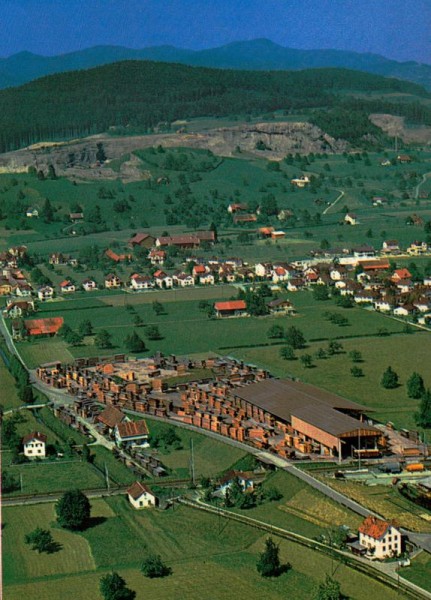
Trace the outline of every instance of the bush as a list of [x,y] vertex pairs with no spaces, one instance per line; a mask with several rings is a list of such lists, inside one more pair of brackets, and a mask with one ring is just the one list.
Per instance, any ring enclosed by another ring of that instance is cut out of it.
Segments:
[[145,577],[152,578],[164,577],[169,575],[172,573],[172,569],[165,564],[162,560],[160,555],[151,554],[142,562],[141,570]]

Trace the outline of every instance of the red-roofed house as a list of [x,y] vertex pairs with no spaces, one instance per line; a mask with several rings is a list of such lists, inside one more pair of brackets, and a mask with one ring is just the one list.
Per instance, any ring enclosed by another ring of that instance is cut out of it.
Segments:
[[359,541],[360,545],[366,548],[368,552],[376,558],[381,559],[389,557],[398,556],[401,554],[401,532],[391,523],[369,515],[364,521],[359,528]]
[[30,336],[41,335],[47,335],[52,336],[56,334],[62,326],[64,321],[63,317],[55,317],[51,318],[46,318],[27,320],[24,321],[24,325],[28,335]]
[[151,264],[156,265],[162,265],[166,259],[166,252],[163,250],[159,250],[152,248],[154,249],[151,249],[148,255],[149,261],[150,259]]
[[129,501],[135,509],[141,509],[146,508],[157,505],[157,499],[148,486],[140,482],[135,482],[127,491]]
[[148,447],[149,445],[148,439],[149,435],[149,431],[145,420],[141,420],[139,421],[123,421],[115,426],[115,438],[117,444],[124,444],[130,447]]
[[231,301],[217,302],[213,305],[216,312],[216,317],[230,317],[247,316],[247,308],[246,303],[242,300],[238,300],[236,301]]
[[407,268],[402,268],[400,269],[396,269],[393,274],[391,278],[392,281],[396,283],[400,282],[402,280],[407,280],[411,279],[412,276],[410,272]]
[[132,255],[123,253],[122,254],[118,254],[112,250],[108,248],[105,252],[105,256],[117,263],[132,259]]
[[76,286],[70,280],[66,280],[62,282],[61,282],[59,288],[60,286],[60,291],[63,293],[72,293],[76,291]]
[[113,406],[109,405],[96,417],[97,422],[102,423],[110,432],[114,430],[116,426],[122,422],[125,418],[124,413],[119,409]]
[[156,285],[161,288],[172,288],[173,286],[173,280],[171,276],[166,274],[165,272],[161,270],[157,270],[153,275]]
[[24,436],[22,440],[24,455],[29,458],[45,458],[46,454],[46,447],[47,437],[45,434],[38,432],[33,432]]

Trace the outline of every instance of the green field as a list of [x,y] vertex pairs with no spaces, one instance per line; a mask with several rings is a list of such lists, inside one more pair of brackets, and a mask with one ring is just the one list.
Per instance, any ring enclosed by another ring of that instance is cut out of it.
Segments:
[[[181,449],[164,451],[159,449],[160,458],[163,464],[171,470],[173,476],[181,478],[190,476],[191,443],[193,443],[195,474],[197,480],[201,477],[212,477],[220,474],[229,468],[236,462],[245,456],[244,451],[207,436],[190,431],[178,426],[175,430],[180,440]],[[164,432],[169,425],[156,420],[146,419],[152,438]]]
[[[52,528],[54,540],[62,545],[62,550],[52,555],[37,555],[23,544],[23,535],[35,526],[49,527],[54,518],[52,505],[4,508],[4,547],[6,559],[4,565],[4,582],[8,600],[17,600],[30,593],[47,600],[97,597],[98,581],[103,574],[112,568],[119,571],[131,588],[137,590],[137,600],[148,598],[160,600],[176,597],[198,600],[208,597],[227,600],[233,597],[243,600],[256,597],[256,593],[271,600],[280,600],[286,597],[286,587],[290,597],[296,600],[312,597],[318,585],[335,566],[330,558],[283,540],[279,542],[282,561],[289,561],[294,569],[276,579],[266,581],[257,574],[255,564],[265,538],[260,532],[247,526],[223,520],[220,529],[216,517],[183,507],[164,512],[152,511],[135,512],[123,498],[118,497],[107,500],[93,500],[94,525],[82,533],[72,534],[56,528]],[[395,599],[395,592],[340,564],[337,568],[336,577],[341,583],[342,591],[351,598],[359,600],[374,596],[387,600]],[[139,565],[148,552],[160,553],[174,571],[166,580],[146,580],[139,572]]]
[[429,591],[431,591],[431,580],[430,576],[431,564],[431,555],[426,552],[422,552],[411,561],[411,566],[400,571],[400,576]]
[[[321,360],[313,358],[314,368],[305,368],[300,360],[287,361],[280,358],[278,347],[232,350],[230,353],[246,361],[270,369],[275,375],[297,377],[301,380],[329,390],[370,407],[370,417],[385,422],[390,420],[398,427],[415,428],[414,413],[418,408],[418,401],[407,397],[406,381],[413,371],[419,371],[424,378],[426,386],[431,386],[431,380],[425,365],[430,364],[431,334],[424,332],[413,335],[404,334],[387,337],[360,338],[342,341],[344,352]],[[390,364],[400,378],[400,386],[392,390],[385,390],[380,384],[383,373]],[[357,350],[361,352],[364,361],[357,365],[363,370],[364,376],[357,379],[351,375],[350,370],[353,364],[348,354],[351,350]],[[328,345],[324,342],[311,343],[306,349],[297,352],[298,357],[305,353],[312,354]]]
[[[17,346],[28,366],[33,368],[42,362],[58,359],[70,363],[73,357],[106,355],[115,352],[128,352],[123,340],[135,329],[133,322],[136,315],[140,316],[145,325],[157,325],[162,336],[161,340],[144,340],[150,355],[159,350],[167,354],[187,355],[192,353],[212,351],[221,354],[226,353],[226,349],[238,346],[253,346],[275,342],[267,337],[267,333],[271,326],[277,324],[287,328],[293,325],[301,329],[307,340],[372,335],[384,328],[391,332],[403,332],[404,324],[380,314],[357,308],[346,310],[335,307],[332,301],[320,302],[314,300],[311,292],[300,292],[288,295],[299,313],[295,316],[286,317],[274,316],[228,319],[210,319],[198,307],[198,300],[175,300],[175,292],[164,292],[171,295],[172,301],[165,303],[165,314],[157,316],[150,303],[153,294],[144,294],[132,297],[134,312],[127,309],[128,297],[114,296],[119,302],[118,306],[107,296],[96,298],[87,308],[84,300],[74,300],[45,304],[39,314],[41,317],[62,316],[67,324],[76,329],[83,319],[90,320],[95,331],[105,328],[112,335],[113,350],[101,350],[93,344],[93,338],[88,338],[83,346],[69,347],[57,337],[34,342],[20,342]],[[346,327],[337,326],[322,317],[327,310],[339,312],[348,317],[349,323]],[[219,299],[236,297],[238,291],[233,287],[220,287]],[[145,326],[136,330],[145,339]],[[211,293],[217,292],[217,288],[211,288]],[[198,290],[190,290],[190,296]]]

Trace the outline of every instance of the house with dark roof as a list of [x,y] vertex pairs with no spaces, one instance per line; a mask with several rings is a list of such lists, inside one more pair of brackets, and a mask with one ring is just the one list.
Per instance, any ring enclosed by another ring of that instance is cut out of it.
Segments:
[[28,458],[46,458],[46,447],[47,437],[45,434],[36,431],[28,434],[24,436],[22,440],[23,448],[24,455]]
[[109,405],[97,416],[96,421],[100,423],[110,432],[114,431],[115,427],[119,424],[125,420],[125,414],[121,410],[111,405]]
[[135,509],[139,509],[148,508],[157,505],[157,498],[148,486],[140,482],[136,482],[128,488],[127,493],[129,501]]
[[114,432],[117,445],[123,444],[129,447],[138,447],[143,448],[149,446],[148,437],[149,439],[149,431],[145,420],[133,421],[129,421],[125,420],[117,424],[114,429]]

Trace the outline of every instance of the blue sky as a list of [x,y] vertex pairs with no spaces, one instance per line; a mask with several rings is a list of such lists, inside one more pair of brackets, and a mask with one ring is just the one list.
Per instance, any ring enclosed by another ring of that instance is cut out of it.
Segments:
[[266,37],[284,46],[307,49],[328,48],[377,53],[398,60],[415,60],[431,64],[431,0],[140,0],[1,0],[0,39],[0,56],[4,57],[23,50],[45,55],[59,54],[101,44],[120,45],[135,48],[165,44],[186,48],[199,49],[213,47],[234,41]]

